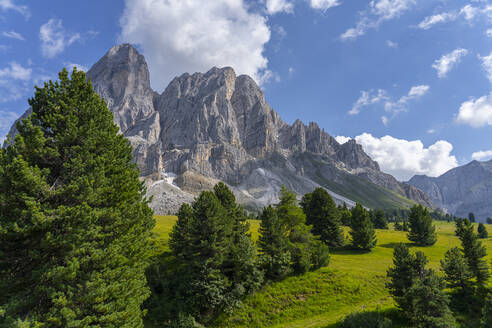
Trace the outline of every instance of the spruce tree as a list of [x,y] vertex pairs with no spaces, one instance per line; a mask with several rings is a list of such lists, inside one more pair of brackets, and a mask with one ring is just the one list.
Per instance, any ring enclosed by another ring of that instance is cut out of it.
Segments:
[[339,211],[335,203],[329,193],[323,188],[320,187],[315,189],[312,193],[305,194],[302,200],[301,205],[306,216],[306,224],[311,225],[313,234],[319,236],[321,241],[331,247],[339,247],[344,245],[344,236],[343,231],[341,228],[341,219]]
[[377,242],[374,229],[371,220],[367,211],[363,208],[361,204],[357,203],[356,205],[352,210],[351,228],[350,232],[351,240],[351,245],[356,249],[366,250],[367,251],[375,247]]
[[462,235],[463,231],[464,224],[464,220],[462,218],[458,218],[455,222],[455,235],[459,237]]
[[329,260],[329,250],[318,240],[312,235],[310,226],[306,225],[306,217],[302,209],[298,206],[295,193],[282,186],[280,192],[279,199],[279,203],[275,205],[278,217],[287,227],[290,245],[291,261],[291,267],[295,273],[304,273],[310,270],[318,268],[327,265]]
[[425,274],[425,266],[427,262],[425,255],[421,252],[417,252],[415,255],[411,254],[408,248],[405,244],[401,243],[394,248],[393,259],[393,267],[390,267],[387,272],[387,276],[390,281],[385,285],[389,290],[389,292],[393,297],[398,307],[404,311],[409,311],[412,305],[406,297],[407,292],[417,278],[422,278]]
[[273,279],[280,279],[286,276],[289,272],[291,255],[287,228],[284,222],[279,219],[276,210],[271,206],[267,206],[263,211],[260,217],[261,221],[259,231],[258,247],[259,247],[261,262],[266,278]]
[[411,209],[409,215],[409,224],[410,230],[408,234],[408,239],[412,241],[421,246],[428,246],[433,245],[437,242],[437,237],[435,231],[435,227],[432,222],[432,219],[427,209],[421,205],[414,205]]
[[478,234],[479,238],[483,239],[487,239],[488,237],[488,232],[484,224],[483,223],[479,223],[478,228]]
[[471,286],[471,279],[473,276],[468,265],[468,263],[460,249],[456,247],[450,249],[446,252],[443,260],[441,260],[441,269],[445,275],[445,279],[447,283],[449,288],[457,289],[459,295],[463,295],[468,291]]
[[85,73],[74,70],[70,77],[65,69],[59,73],[59,82],[46,82],[42,88],[36,87],[34,98],[28,100],[33,114],[17,125],[18,133],[14,142],[0,153],[0,306],[4,313],[0,326],[8,326],[15,320],[30,321],[26,326],[65,327],[142,327],[142,303],[149,295],[145,274],[151,252],[150,234],[154,225],[153,214],[145,197],[145,187],[139,180],[139,172],[132,160],[132,150],[128,141],[120,134],[105,103],[86,79]]
[[377,210],[371,210],[370,213],[370,217],[372,222],[375,229],[388,229],[388,224],[385,215],[384,211],[380,209],[375,209]]
[[167,280],[162,297],[172,300],[170,306],[159,310],[166,311],[166,319],[175,321],[181,317],[192,316],[200,322],[206,323],[223,310],[235,305],[241,297],[259,287],[262,281],[262,276],[256,267],[255,249],[245,222],[244,211],[238,206],[232,193],[224,184],[215,185],[214,192],[208,191],[203,192],[195,200],[191,206],[183,204],[178,214],[178,220],[171,233],[169,243],[174,262],[169,265],[171,270],[167,275]]
[[470,212],[468,216],[468,220],[473,223],[477,222],[476,221],[476,220],[475,216],[473,212]]
[[398,306],[406,317],[417,327],[455,327],[456,325],[449,309],[449,300],[447,295],[443,292],[444,286],[444,282],[431,270],[426,269],[427,260],[425,256],[422,252],[418,252],[414,255],[411,254],[407,246],[403,244],[400,244],[395,247],[393,261],[394,266],[388,269],[387,274],[389,281],[386,286]]
[[449,297],[443,290],[445,285],[442,279],[429,269],[422,278],[417,278],[412,285],[406,292],[405,296],[407,303],[411,305],[405,315],[413,322],[415,327],[430,328],[452,328],[457,326],[449,307]]
[[344,203],[339,210],[341,215],[341,221],[343,226],[350,226],[351,218],[352,217],[351,212],[348,208],[346,204],[347,203]]
[[483,286],[486,282],[489,277],[488,265],[485,259],[483,259],[487,256],[486,249],[482,244],[477,235],[475,234],[473,224],[469,221],[466,218],[463,222],[463,229],[460,238],[463,250],[464,255],[468,262],[469,267],[475,278],[478,285]]
[[262,279],[262,275],[259,271],[256,255],[257,251],[251,236],[249,223],[247,221],[247,214],[241,206],[237,204],[235,196],[226,184],[220,182],[214,186],[214,193],[225,210],[229,221],[231,221],[232,231],[228,248],[222,265],[221,270],[235,288],[242,288],[247,295],[260,286]]

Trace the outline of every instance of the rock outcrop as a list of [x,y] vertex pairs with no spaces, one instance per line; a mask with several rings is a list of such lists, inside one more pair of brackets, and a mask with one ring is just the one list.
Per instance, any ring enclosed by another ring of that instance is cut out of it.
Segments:
[[184,74],[172,80],[160,95],[151,89],[148,68],[144,57],[130,44],[116,45],[87,72],[95,89],[106,101],[114,116],[114,121],[134,147],[134,159],[141,171],[142,178],[146,180],[149,193],[155,197],[152,204],[157,213],[175,212],[181,202],[188,201],[201,190],[208,189],[217,181],[224,181],[232,187],[238,198],[245,206],[254,209],[276,201],[276,195],[282,184],[301,195],[319,186],[327,188],[339,203],[345,202],[351,205],[357,200],[367,206],[393,207],[410,205],[406,197],[431,207],[431,202],[423,192],[412,186],[399,182],[392,176],[381,172],[377,163],[371,159],[354,140],[341,145],[315,123],[304,124],[299,119],[292,125],[286,124],[266,102],[262,91],[252,78],[245,75],[237,76],[232,68],[213,68],[205,73]]
[[492,161],[485,162],[473,161],[463,166],[452,169],[438,177],[430,177],[423,175],[415,175],[408,183],[424,191],[436,206],[451,214],[461,217],[468,217],[469,212],[473,212],[478,219],[484,222],[486,218],[492,217]]

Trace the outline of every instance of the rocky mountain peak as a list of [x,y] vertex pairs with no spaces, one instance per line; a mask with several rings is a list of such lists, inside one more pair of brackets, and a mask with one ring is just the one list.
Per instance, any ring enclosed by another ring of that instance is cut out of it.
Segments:
[[91,79],[95,89],[106,101],[110,109],[114,114],[115,123],[119,125],[121,130],[125,132],[139,120],[153,114],[154,110],[152,102],[153,96],[153,92],[150,86],[150,77],[148,67],[145,59],[131,44],[123,44],[112,47],[87,73],[89,79]]
[[337,192],[330,191],[337,201],[353,204],[352,200],[372,202],[367,196],[377,193],[383,201],[379,206],[384,207],[401,202],[395,192],[427,205],[431,205],[424,194],[416,188],[400,183],[393,177],[380,171],[378,164],[371,159],[355,141],[341,145],[313,121],[306,125],[299,119],[291,125],[284,122],[265,100],[264,93],[255,81],[247,75],[237,75],[231,67],[218,68],[214,67],[204,73],[185,73],[173,79],[160,95],[151,89],[149,70],[144,57],[131,45],[123,44],[112,47],[87,73],[96,91],[104,98],[113,114],[115,122],[134,148],[133,157],[140,170],[143,179],[147,181],[150,194],[154,196],[153,207],[161,213],[176,209],[181,202],[192,200],[192,194],[211,187],[220,179],[232,187],[240,201],[249,207],[260,207],[276,201],[277,193],[282,183],[300,195],[311,191],[316,187],[336,188]]

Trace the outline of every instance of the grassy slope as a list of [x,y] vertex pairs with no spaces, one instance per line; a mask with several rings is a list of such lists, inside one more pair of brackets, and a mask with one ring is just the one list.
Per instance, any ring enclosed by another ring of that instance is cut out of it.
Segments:
[[[393,303],[384,286],[386,281],[386,271],[392,264],[392,255],[394,244],[401,242],[407,242],[406,233],[390,230],[377,230],[378,245],[372,252],[366,253],[351,251],[340,251],[332,253],[331,262],[328,268],[324,268],[301,276],[290,277],[283,281],[271,285],[245,299],[242,306],[231,314],[223,317],[216,327],[297,327],[301,328],[314,327],[329,327],[351,312],[379,309],[393,309]],[[429,267],[439,270],[439,263],[447,249],[459,245],[459,240],[454,235],[454,224],[442,222],[436,222],[438,241],[433,247],[416,247],[410,244],[412,251],[422,250],[427,256],[429,260]],[[175,217],[156,217],[157,223],[155,230],[160,237],[161,246],[165,247],[167,235],[175,221]],[[253,238],[257,238],[258,221],[251,221],[251,227]],[[492,252],[492,238],[482,242],[488,247],[489,259]],[[490,233],[492,234],[492,226],[486,225]]]

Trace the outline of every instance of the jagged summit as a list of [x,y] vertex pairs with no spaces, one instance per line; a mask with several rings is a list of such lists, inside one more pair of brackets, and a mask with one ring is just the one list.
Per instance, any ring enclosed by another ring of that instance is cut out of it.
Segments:
[[176,209],[180,202],[192,200],[193,194],[210,187],[218,180],[226,181],[232,187],[241,202],[252,208],[263,206],[276,200],[276,195],[282,183],[301,195],[312,190],[319,185],[330,190],[339,203],[344,201],[350,204],[357,200],[368,206],[393,207],[410,204],[401,195],[430,206],[430,202],[424,193],[413,187],[400,183],[390,175],[381,172],[377,163],[371,159],[354,140],[341,145],[313,121],[307,125],[298,120],[291,125],[285,123],[266,101],[262,90],[251,77],[244,75],[237,76],[231,67],[220,68],[214,67],[204,73],[185,73],[173,79],[161,94],[151,90],[148,66],[144,58],[132,45],[124,44],[112,47],[87,73],[98,93],[103,96],[114,115],[115,122],[134,147],[134,158],[148,184],[149,193],[154,195],[153,207],[159,212]]

